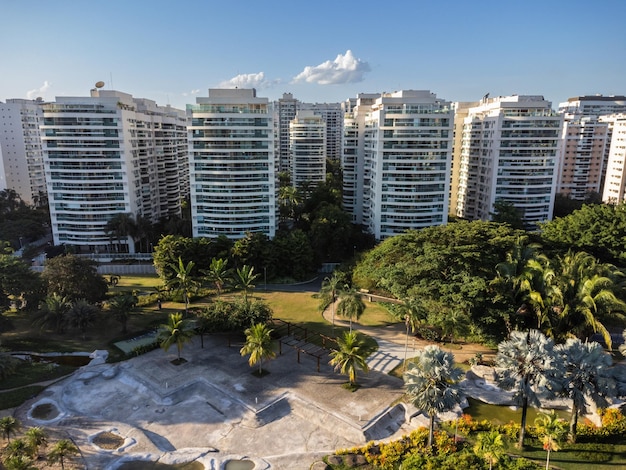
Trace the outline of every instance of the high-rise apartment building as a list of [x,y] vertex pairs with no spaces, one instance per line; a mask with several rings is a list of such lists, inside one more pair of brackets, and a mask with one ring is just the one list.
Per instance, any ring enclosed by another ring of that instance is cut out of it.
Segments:
[[626,112],[626,96],[610,96],[594,95],[569,98],[567,102],[560,103],[558,111],[564,115],[561,152],[558,173],[557,192],[577,200],[583,200],[593,193],[603,194],[611,137],[611,129],[609,123],[600,121],[602,116]]
[[[346,102],[346,121],[344,129],[344,197],[356,223],[362,222],[377,239],[383,239],[410,230],[447,223],[454,114],[449,102],[443,101],[428,91],[404,90],[376,95],[358,95],[356,102]],[[358,185],[362,174],[363,186]]]
[[616,204],[626,202],[626,114],[618,114],[614,115],[600,117],[600,121],[609,125],[611,137],[607,161],[605,182],[602,195],[602,201],[606,203]]
[[46,187],[44,172],[43,155],[39,130],[40,122],[43,116],[42,108],[43,100],[8,99],[5,103],[0,103],[0,190],[7,189],[15,190],[24,202],[31,204],[38,204],[45,199]]
[[209,97],[196,97],[196,105],[187,105],[187,112],[190,122],[188,127],[191,201],[193,236],[214,238],[223,235],[233,239],[242,238],[248,232],[264,233],[271,238],[275,235],[277,223],[277,186],[278,158],[274,146],[273,108],[267,98],[257,97],[255,89],[209,89]]
[[142,217],[153,223],[170,216],[181,214],[181,200],[185,195],[187,171],[186,116],[184,111],[156,105],[153,101],[134,98],[128,94],[112,90],[92,89],[90,97],[57,97],[56,101],[43,105],[43,122],[40,126],[53,236],[55,244],[73,245],[78,252],[135,252],[134,240],[129,236],[119,240],[107,231],[107,223],[118,214],[129,214],[135,218]]
[[464,116],[461,146],[455,149],[455,167],[458,161],[458,187],[453,189],[458,193],[451,199],[456,200],[456,216],[472,220],[490,220],[496,202],[510,203],[519,210],[523,220],[528,227],[534,227],[536,223],[552,219],[557,176],[559,144],[563,118],[551,109],[551,104],[541,96],[515,96],[484,98],[474,106],[465,104],[466,110],[460,116]]
[[290,122],[290,142],[292,171],[291,176],[292,185],[297,188],[301,188],[306,185],[311,189],[321,182],[325,181],[326,173],[326,124],[321,116],[316,114],[311,110],[297,112],[296,117]]
[[290,124],[298,111],[313,111],[315,115],[321,116],[326,126],[326,146],[325,153],[327,158],[337,161],[341,161],[343,131],[343,111],[341,103],[305,103],[295,99],[291,93],[284,93],[282,98],[275,102],[277,145],[277,152],[279,156],[280,171],[292,174],[292,166],[290,144]]

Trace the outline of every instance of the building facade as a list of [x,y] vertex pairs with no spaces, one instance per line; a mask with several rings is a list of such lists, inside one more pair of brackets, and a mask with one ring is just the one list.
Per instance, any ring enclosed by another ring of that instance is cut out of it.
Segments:
[[455,161],[459,170],[456,200],[456,216],[471,220],[489,220],[492,216],[496,202],[510,203],[518,210],[526,226],[532,228],[539,222],[552,219],[557,177],[559,149],[563,118],[551,109],[551,103],[540,96],[515,96],[484,98],[474,106],[466,106],[468,111],[464,114],[461,146],[455,149]]
[[47,198],[42,149],[39,128],[43,115],[42,106],[43,100],[9,99],[4,103],[0,103],[0,190],[11,189],[15,191],[24,202],[33,205],[44,203]]
[[606,203],[615,204],[626,202],[626,114],[616,114],[618,115],[605,116],[600,118],[601,121],[609,126],[611,136],[606,168],[606,173],[605,182],[602,195],[602,201]]
[[277,225],[277,195],[278,157],[274,147],[274,136],[273,109],[267,98],[257,97],[255,89],[209,89],[209,97],[197,97],[195,105],[187,105],[189,123],[188,132],[190,188],[193,236],[214,238],[223,235],[232,239],[243,238],[247,232],[261,233],[273,238]]
[[[347,209],[352,211],[354,222],[363,224],[379,240],[411,230],[447,223],[454,115],[450,103],[442,100],[429,91],[403,90],[398,92],[375,95],[360,95],[355,102],[347,102],[344,106],[347,112],[344,127],[344,199]],[[362,174],[362,188],[359,183]]]
[[312,110],[297,112],[296,117],[290,122],[290,139],[291,161],[291,181],[293,186],[300,189],[306,186],[310,189],[325,181],[326,173],[326,123],[320,115],[315,114]]
[[119,214],[126,214],[136,220],[140,217],[154,223],[165,217],[181,215],[181,200],[184,196],[185,180],[187,173],[186,117],[184,111],[168,107],[160,107],[150,100],[134,99],[131,95],[113,90],[92,89],[90,97],[57,97],[56,101],[43,105],[43,122],[40,127],[54,244],[72,245],[78,252],[135,252],[135,244],[132,236],[114,236],[107,227],[108,222]]
[[602,122],[600,117],[626,112],[626,96],[610,96],[594,95],[574,97],[559,105],[559,112],[564,115],[560,164],[558,171],[557,193],[565,195],[577,200],[584,200],[594,193],[601,194],[603,193],[611,140],[611,133],[610,122]]

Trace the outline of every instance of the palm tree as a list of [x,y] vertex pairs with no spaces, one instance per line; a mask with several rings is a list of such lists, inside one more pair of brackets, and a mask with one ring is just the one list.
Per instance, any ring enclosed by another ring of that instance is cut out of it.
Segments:
[[359,292],[354,288],[349,288],[345,286],[339,303],[337,307],[337,312],[340,316],[349,318],[350,322],[350,331],[352,331],[352,324],[353,318],[356,322],[363,313],[365,309],[365,305]]
[[248,292],[255,288],[254,281],[258,278],[259,274],[254,274],[254,266],[243,265],[242,268],[238,268],[236,271],[235,282],[235,288],[243,290],[243,299],[245,304],[249,303],[248,302]]
[[67,314],[71,307],[71,302],[69,298],[56,293],[52,293],[45,298],[43,303],[40,308],[40,312],[36,321],[43,326],[52,326],[56,333],[62,333],[67,319]]
[[556,388],[550,381],[550,377],[553,377],[556,360],[553,341],[538,330],[530,330],[527,332],[513,331],[508,339],[498,344],[498,352],[496,356],[496,370],[498,386],[506,390],[514,390],[514,398],[516,402],[522,409],[520,432],[518,445],[521,449],[524,444],[528,405],[541,406],[537,394],[537,388],[549,390]]
[[21,426],[20,422],[11,416],[7,416],[0,419],[0,430],[4,436],[8,443],[10,439],[11,434],[15,434]]
[[105,232],[109,233],[112,242],[113,238],[117,239],[118,248],[117,252],[121,252],[120,248],[122,244],[122,240],[126,239],[128,247],[128,238],[134,236],[136,229],[136,225],[132,214],[128,213],[117,213],[108,221],[105,227]]
[[504,450],[505,446],[503,436],[496,430],[492,430],[488,432],[482,432],[478,434],[473,450],[477,456],[486,460],[489,466],[489,470],[492,470],[494,464],[497,463],[504,454]]
[[228,261],[222,258],[212,258],[211,264],[205,274],[208,281],[213,283],[216,287],[218,300],[220,296],[223,288],[225,284],[230,280],[231,269],[227,268]]
[[365,348],[365,342],[360,338],[356,332],[344,332],[343,336],[337,339],[338,349],[333,349],[330,353],[331,359],[330,364],[337,371],[348,376],[350,389],[354,389],[356,386],[357,369],[362,369],[366,374],[370,371],[366,361],[368,354]]
[[71,440],[67,439],[61,439],[55,443],[50,452],[48,456],[49,460],[54,463],[59,462],[61,465],[62,470],[64,469],[64,462],[66,458],[76,455],[80,452],[78,448]]
[[569,427],[569,441],[576,442],[578,416],[582,413],[587,413],[587,400],[591,401],[599,408],[608,406],[607,398],[616,396],[616,384],[612,369],[612,360],[610,355],[606,353],[600,344],[596,342],[583,343],[578,339],[569,338],[565,344],[557,345],[555,351],[559,358],[559,370],[557,375],[560,385],[559,395],[571,399],[572,403],[571,417]]
[[[32,459],[27,455],[23,454],[9,455],[9,454],[14,452],[9,448],[13,445],[7,447],[7,456],[4,462],[4,467],[7,470],[37,470],[38,468],[34,463]],[[19,441],[14,441],[10,444],[14,444]],[[21,452],[18,450],[14,451],[17,452]]]
[[128,292],[116,296],[110,299],[108,303],[109,305],[109,310],[115,320],[121,323],[122,327],[122,333],[127,333],[127,324],[131,314],[138,302],[138,298],[133,294]]
[[454,365],[454,357],[451,353],[445,352],[435,345],[430,345],[419,351],[414,361],[410,363],[404,375],[404,379],[406,391],[413,404],[428,415],[430,421],[428,446],[431,447],[433,443],[435,419],[438,414],[451,410],[461,402],[464,396],[459,381],[463,374],[462,370]]
[[296,187],[290,186],[284,186],[279,188],[279,193],[278,198],[281,211],[281,215],[286,214],[286,216],[293,220],[295,217],[295,210],[298,205],[302,202],[302,198],[300,193]]
[[253,325],[245,330],[246,341],[240,351],[241,356],[250,355],[248,362],[251,367],[258,363],[259,367],[258,374],[262,376],[262,363],[264,359],[270,359],[276,356],[273,347],[271,335],[273,330],[269,329],[267,325],[262,323],[258,323]]
[[99,311],[97,307],[89,303],[84,299],[77,299],[71,306],[67,314],[71,325],[77,328],[81,331],[83,340],[85,339],[87,329],[95,322],[97,313]]
[[560,302],[552,308],[553,337],[558,341],[564,341],[571,333],[582,339],[588,338],[591,333],[601,333],[609,350],[613,347],[610,333],[600,320],[603,315],[610,315],[616,312],[626,312],[626,304],[615,295],[616,287],[615,280],[623,275],[612,265],[599,263],[593,256],[583,252],[574,253],[570,251],[564,256],[558,258],[557,263],[558,268],[556,279],[560,292]]
[[173,288],[179,292],[183,293],[185,305],[185,313],[187,316],[191,293],[198,287],[198,282],[193,275],[193,270],[195,266],[194,262],[190,261],[185,265],[181,257],[178,258],[178,263],[171,264],[171,267],[177,276],[167,281],[166,285]]
[[320,298],[320,310],[323,311],[330,305],[332,310],[332,324],[334,327],[335,321],[335,304],[337,297],[341,294],[344,277],[343,273],[335,271],[331,277],[327,277],[323,280],[319,296]]
[[189,322],[183,319],[183,315],[180,313],[171,313],[168,318],[168,323],[160,325],[160,331],[157,340],[160,341],[160,346],[166,353],[171,345],[176,344],[178,356],[178,362],[181,362],[181,352],[184,344],[190,341],[194,334],[193,330]]
[[47,435],[44,429],[40,427],[36,426],[30,428],[25,432],[25,436],[33,457],[37,457],[40,447],[47,445]]
[[551,413],[542,413],[535,419],[535,423],[537,434],[541,439],[543,444],[543,448],[547,451],[546,466],[546,470],[549,470],[550,452],[559,450],[558,442],[566,432],[567,428],[565,421],[560,419],[553,410]]

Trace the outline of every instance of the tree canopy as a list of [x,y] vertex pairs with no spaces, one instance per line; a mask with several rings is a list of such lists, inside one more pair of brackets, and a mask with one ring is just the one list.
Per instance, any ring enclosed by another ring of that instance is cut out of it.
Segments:
[[55,293],[72,300],[84,299],[90,303],[95,303],[104,299],[106,295],[108,288],[106,281],[97,271],[95,262],[87,258],[81,258],[70,254],[47,260],[42,274],[42,278],[47,286],[48,295]]

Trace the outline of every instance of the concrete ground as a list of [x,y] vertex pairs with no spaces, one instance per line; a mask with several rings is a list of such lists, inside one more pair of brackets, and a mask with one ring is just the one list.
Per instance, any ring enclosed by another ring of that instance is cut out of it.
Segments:
[[[146,460],[172,463],[198,460],[208,469],[222,469],[227,461],[245,458],[256,462],[255,470],[265,468],[294,470],[315,468],[314,463],[337,449],[361,445],[370,440],[388,439],[409,432],[404,424],[405,409],[400,405],[394,406],[403,394],[403,381],[377,371],[357,376],[361,387],[353,393],[343,388],[346,378],[333,372],[326,359],[320,361],[320,373],[315,358],[301,354],[299,364],[296,350],[283,347],[283,354],[263,365],[269,374],[261,378],[254,376],[246,358],[239,354],[240,345],[229,346],[224,337],[205,337],[203,349],[198,338],[184,348],[182,355],[188,362],[177,366],[170,362],[176,358],[175,346],[168,353],[158,350],[118,364],[87,365],[71,376],[49,387],[37,397],[16,410],[16,415],[25,426],[39,425],[68,434],[80,446],[87,469],[115,469],[126,460]],[[121,436],[126,442],[116,450],[102,449],[93,443],[94,436],[107,431]],[[50,403],[59,415],[46,419],[34,419],[31,414],[37,405]]]

